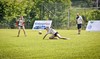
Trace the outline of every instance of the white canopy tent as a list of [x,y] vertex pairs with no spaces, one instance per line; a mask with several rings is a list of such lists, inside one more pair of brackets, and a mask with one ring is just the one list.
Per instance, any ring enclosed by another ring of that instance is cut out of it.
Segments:
[[91,20],[93,21],[89,21],[86,28],[86,31],[100,31],[100,20]]

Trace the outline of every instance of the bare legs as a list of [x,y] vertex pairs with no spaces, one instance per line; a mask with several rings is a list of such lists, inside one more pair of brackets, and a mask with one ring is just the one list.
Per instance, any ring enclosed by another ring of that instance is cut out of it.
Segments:
[[19,37],[21,28],[22,28],[25,36],[26,37],[25,27],[24,26],[20,27],[19,25],[18,29],[19,28],[17,37]]
[[65,37],[61,37],[58,33],[57,36],[59,39],[68,39]]
[[17,37],[19,37],[20,33],[20,31],[21,27],[19,25],[18,29],[18,33]]
[[50,39],[58,39],[53,35],[48,38]]
[[78,32],[79,35],[81,32],[81,28],[82,24],[77,24]]
[[68,39],[65,37],[61,37],[58,33],[57,36],[53,35],[48,38],[51,39],[58,39],[55,37],[58,37],[60,39]]
[[23,25],[23,31],[26,38],[26,36],[25,27]]
[[80,34],[81,30],[82,29],[78,29],[78,34]]

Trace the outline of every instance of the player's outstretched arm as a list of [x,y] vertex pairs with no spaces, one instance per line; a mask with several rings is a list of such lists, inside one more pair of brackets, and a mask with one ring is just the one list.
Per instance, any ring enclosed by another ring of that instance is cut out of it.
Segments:
[[48,34],[47,34],[42,38],[44,39]]

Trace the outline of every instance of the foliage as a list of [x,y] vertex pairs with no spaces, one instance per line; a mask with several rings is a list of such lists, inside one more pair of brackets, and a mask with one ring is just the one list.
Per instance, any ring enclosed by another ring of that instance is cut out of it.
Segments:
[[[55,28],[62,28],[67,27],[68,19],[68,12],[71,7],[74,8],[75,6],[75,8],[78,7],[92,7],[96,1],[88,0],[83,0],[85,1],[81,0],[0,0],[0,23],[7,21],[6,22],[11,28],[10,24],[12,24],[12,26],[16,26],[14,24],[15,19],[16,20],[18,19],[20,15],[23,15],[25,19],[26,23],[26,28],[32,28],[32,26],[35,20],[52,20],[53,22],[52,26]],[[98,10],[95,11],[91,9],[92,10],[86,10],[86,13],[84,9],[80,11],[79,10],[72,9],[74,10],[70,10],[70,26],[76,25],[75,24],[75,17],[78,10],[80,13],[82,13],[80,14],[84,16],[86,20],[95,19],[95,20],[100,19],[99,16],[100,11]],[[74,7],[73,6],[74,4]],[[13,20],[14,18],[14,21]]]
[[[77,7],[97,7],[97,0],[71,0],[72,2],[72,6]],[[100,8],[100,0],[98,0],[98,5]]]
[[[2,14],[4,13],[3,18],[9,21],[13,19],[14,18],[16,18],[21,15],[26,16],[27,16],[27,13],[28,15],[31,10],[29,9],[31,9],[33,4],[32,0],[2,0],[0,1],[2,5],[2,7],[1,5],[3,13]],[[31,3],[30,4],[30,2],[31,2]],[[30,6],[29,7],[29,5],[30,5]]]
[[[0,21],[4,20],[3,19],[8,21],[11,22],[14,18],[15,20],[21,15],[22,15],[26,17],[25,20],[26,18],[26,22],[27,24],[29,20],[31,24],[32,22],[33,24],[33,20],[36,20],[41,19],[46,20],[48,17],[48,13],[49,15],[48,11],[44,10],[42,10],[43,7],[44,9],[43,4],[45,4],[45,3],[53,5],[56,3],[62,3],[60,4],[64,5],[68,6],[66,7],[71,6],[71,1],[69,0],[0,0],[0,9],[1,15],[0,13],[1,17],[0,15]],[[56,13],[58,13],[61,12],[56,10]],[[47,5],[46,5],[48,9],[50,7]],[[56,7],[58,7],[57,4]],[[56,16],[57,18],[59,17],[57,16]],[[54,21],[54,16],[53,19]],[[64,10],[63,8],[62,10]],[[61,14],[57,14],[59,15]]]
[[100,10],[95,10],[91,12],[91,14],[90,19],[93,20],[100,20]]

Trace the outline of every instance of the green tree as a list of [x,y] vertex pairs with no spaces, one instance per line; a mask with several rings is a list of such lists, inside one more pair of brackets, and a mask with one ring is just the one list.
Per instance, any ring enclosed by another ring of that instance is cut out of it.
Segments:
[[2,6],[2,12],[3,10],[2,15],[4,12],[3,18],[9,21],[13,19],[14,18],[16,18],[21,15],[26,16],[28,13],[29,15],[29,11],[30,12],[34,2],[31,0],[2,0],[1,2],[0,0],[1,3],[0,4],[2,4],[1,8]]
[[100,20],[100,10],[95,10],[91,12],[89,18],[91,20]]
[[[16,20],[20,15],[26,16],[25,17],[26,21],[30,22],[28,21],[32,22],[31,25],[35,20],[42,19],[52,18],[52,20],[57,21],[59,22],[57,23],[62,22],[63,22],[65,17],[63,17],[67,15],[62,13],[65,13],[63,12],[67,13],[68,12],[64,10],[67,9],[71,6],[71,1],[69,0],[0,0],[0,10],[1,14],[0,12],[1,18],[0,16],[0,20],[1,22],[3,18],[4,19],[10,22],[11,21],[11,23],[15,22],[11,20]],[[45,4],[46,8],[42,5]],[[55,16],[52,14],[55,13]],[[48,10],[46,10],[47,7]],[[54,6],[56,7],[51,7]],[[48,5],[49,4],[51,5]]]
[[[1,14],[0,18],[0,22],[1,21],[4,19],[10,22],[11,21],[13,24],[12,20],[14,19],[15,20],[21,15],[29,17],[28,16],[31,10],[34,5],[32,4],[34,4],[33,0],[0,0],[0,16]],[[10,23],[10,24],[11,24],[12,23]]]

